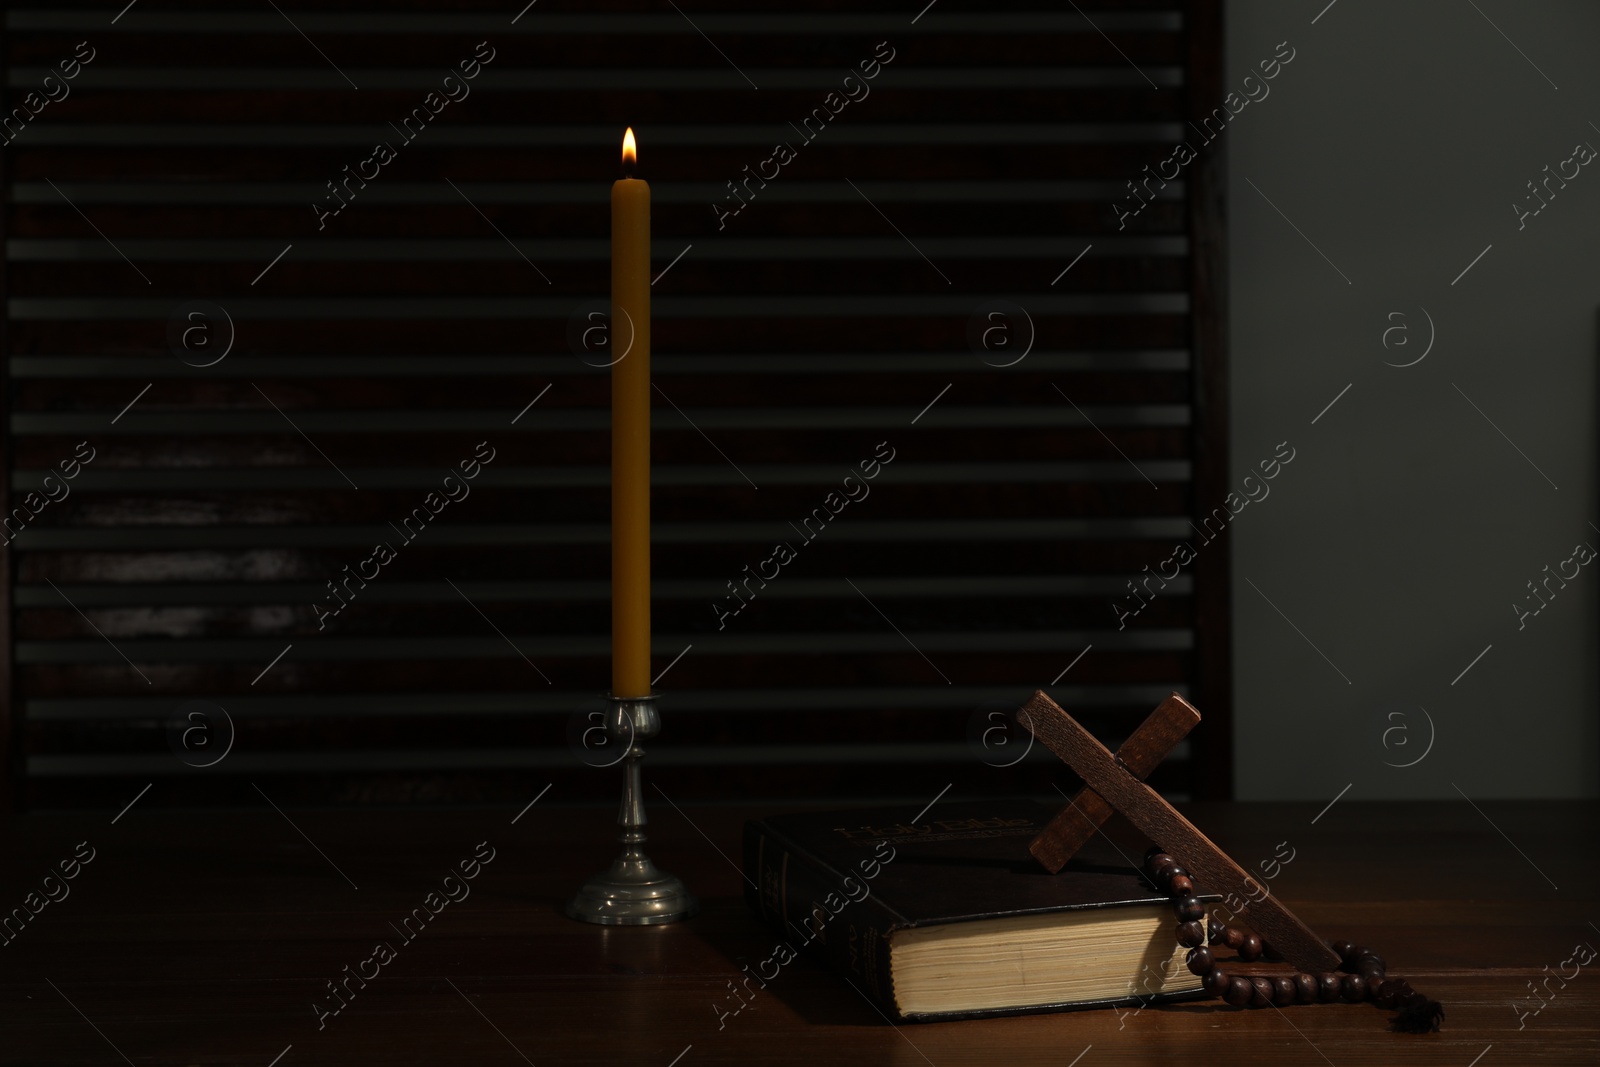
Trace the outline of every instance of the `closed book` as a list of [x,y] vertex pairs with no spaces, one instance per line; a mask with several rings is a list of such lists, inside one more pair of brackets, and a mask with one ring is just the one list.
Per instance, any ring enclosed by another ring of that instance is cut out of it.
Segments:
[[1049,820],[1054,810],[1022,799],[942,804],[913,823],[904,807],[787,814],[746,822],[743,842],[748,904],[782,941],[756,971],[767,978],[798,951],[817,952],[894,1021],[923,1021],[1144,1004],[1197,994],[1201,983],[1185,966],[1186,949],[1176,945],[1173,907],[1103,835],[1099,835],[1058,874],[1048,874],[1028,855],[1027,844]]

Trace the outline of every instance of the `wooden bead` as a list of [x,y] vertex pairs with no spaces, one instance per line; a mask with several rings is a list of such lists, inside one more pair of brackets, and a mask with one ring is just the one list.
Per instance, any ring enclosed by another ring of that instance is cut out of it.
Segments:
[[1179,919],[1186,922],[1199,920],[1203,918],[1205,913],[1203,904],[1194,895],[1187,895],[1176,901],[1174,905],[1174,910]]
[[1223,944],[1230,949],[1237,950],[1242,946],[1248,936],[1246,932],[1239,927],[1230,925],[1224,927],[1221,939]]
[[1319,973],[1317,977],[1319,1002],[1328,1003],[1339,999],[1342,986],[1341,975],[1336,972],[1327,971]]
[[1274,987],[1272,982],[1269,978],[1256,976],[1250,979],[1253,989],[1253,994],[1249,1004],[1253,1008],[1263,1008],[1271,1006],[1273,1002]]
[[1222,939],[1225,925],[1216,919],[1215,916],[1208,915],[1206,922],[1210,941],[1219,941]]
[[1152,866],[1157,857],[1165,855],[1164,850],[1159,846],[1152,846],[1146,852],[1144,858],[1144,863],[1147,867]]
[[1202,924],[1196,921],[1188,921],[1177,924],[1177,940],[1180,945],[1192,948],[1203,944],[1205,932]]
[[1294,976],[1296,988],[1296,998],[1298,1003],[1307,1004],[1314,1003],[1317,999],[1317,993],[1318,985],[1316,976],[1301,971]]
[[1229,979],[1229,984],[1222,997],[1228,1004],[1240,1007],[1248,1006],[1254,994],[1254,987],[1248,978],[1236,976]]
[[1186,955],[1186,964],[1190,973],[1203,978],[1215,968],[1215,962],[1211,950],[1203,944],[1191,949]]
[[1262,950],[1262,943],[1260,937],[1254,933],[1248,933],[1238,948],[1238,954],[1240,959],[1245,962],[1253,962],[1260,957]]
[[1213,966],[1212,970],[1203,977],[1202,985],[1206,992],[1214,996],[1223,997],[1230,985],[1232,979],[1222,971],[1220,967]]
[[1273,1003],[1279,1006],[1288,1006],[1295,1002],[1297,994],[1296,982],[1292,976],[1278,975],[1271,979],[1274,988]]
[[1358,1003],[1366,999],[1368,986],[1364,978],[1356,974],[1345,974],[1342,979],[1341,988],[1341,998],[1347,1002]]
[[1375,986],[1383,981],[1386,973],[1382,967],[1371,963],[1364,962],[1360,965],[1358,973],[1365,979],[1370,986]]
[[1366,953],[1358,958],[1359,969],[1365,970],[1369,967],[1374,967],[1381,972],[1386,972],[1387,968],[1386,961],[1380,956],[1374,953]]
[[1352,958],[1355,946],[1349,939],[1341,939],[1332,943],[1331,947],[1333,952],[1343,960],[1347,960]]
[[1186,875],[1175,875],[1169,881],[1169,891],[1176,896],[1188,896],[1193,894],[1194,887],[1191,879]]

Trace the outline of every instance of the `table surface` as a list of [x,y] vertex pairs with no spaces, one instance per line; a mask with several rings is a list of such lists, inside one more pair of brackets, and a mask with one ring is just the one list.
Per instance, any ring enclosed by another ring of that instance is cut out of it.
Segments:
[[[1248,1012],[1208,1000],[1121,1014],[1107,1010],[892,1027],[863,999],[819,964],[800,960],[719,1027],[717,1011],[743,961],[765,958],[775,939],[746,912],[737,865],[741,822],[768,809],[651,805],[651,855],[701,896],[703,912],[690,922],[656,928],[596,928],[563,917],[564,899],[613,857],[614,812],[560,806],[548,796],[523,814],[501,809],[173,812],[135,806],[113,824],[109,813],[23,816],[0,822],[7,848],[0,909],[15,908],[86,841],[94,856],[0,952],[0,1064],[59,1064],[505,1064],[897,1064],[942,1067],[996,1062],[1101,1065],[1499,1065],[1600,1063],[1600,962],[1552,979],[1579,943],[1599,946],[1600,804],[1587,802],[1363,803],[1346,798],[1313,822],[1321,804],[1187,805],[1186,814],[1248,868],[1288,841],[1295,857],[1269,886],[1319,933],[1368,944],[1448,1011],[1444,1032],[1418,1036],[1389,1033],[1386,1014],[1369,1005],[1316,1005]],[[462,900],[448,904],[414,941],[402,941],[393,928],[484,841],[494,850]],[[387,939],[397,953],[339,1014],[320,1020],[314,1002],[333,1006],[326,987]],[[1527,1013],[1530,983],[1547,979],[1542,1009]]]

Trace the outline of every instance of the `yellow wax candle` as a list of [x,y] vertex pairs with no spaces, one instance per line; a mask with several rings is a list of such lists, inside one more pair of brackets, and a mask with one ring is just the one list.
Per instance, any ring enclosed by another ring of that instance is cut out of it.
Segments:
[[650,190],[647,182],[633,177],[637,155],[633,131],[629,127],[623,141],[623,177],[614,183],[611,196],[612,256],[611,292],[612,514],[612,695],[619,697],[642,697],[650,694],[651,617],[650,570]]

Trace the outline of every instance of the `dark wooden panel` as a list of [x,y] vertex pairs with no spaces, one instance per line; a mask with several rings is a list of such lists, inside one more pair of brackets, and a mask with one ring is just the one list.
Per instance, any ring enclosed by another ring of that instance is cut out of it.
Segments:
[[[622,121],[640,126],[646,176],[661,184],[654,216],[657,269],[673,264],[656,297],[656,546],[658,670],[693,641],[666,686],[679,692],[783,691],[788,712],[681,711],[668,783],[692,796],[908,790],[931,775],[978,787],[994,770],[960,754],[968,710],[897,700],[841,707],[835,693],[1031,690],[1094,644],[1071,678],[1092,722],[1113,736],[1146,711],[1133,696],[1154,684],[1181,688],[1220,661],[1197,632],[1222,561],[1156,598],[1123,633],[1114,589],[1168,556],[1223,471],[1211,449],[1226,436],[1213,396],[1221,304],[1193,250],[1221,259],[1186,178],[1124,228],[1109,205],[1203,105],[1190,87],[1220,67],[1211,7],[1136,1],[1090,5],[1095,24],[1042,0],[990,7],[945,0],[914,27],[902,4],[796,0],[775,13],[726,0],[696,2],[718,46],[657,2],[543,0],[514,31],[503,8],[464,0],[279,5],[306,19],[321,56],[269,6],[176,2],[136,8],[98,36],[90,71],[8,146],[7,352],[25,359],[9,387],[8,486],[26,489],[85,439],[99,450],[89,470],[9,547],[25,606],[13,607],[16,705],[30,803],[97,803],[139,778],[173,700],[336,700],[323,712],[244,716],[241,737],[287,802],[506,797],[531,764],[595,799],[614,788],[566,754],[559,716],[384,711],[383,702],[433,694],[592,700],[606,678],[606,378],[567,354],[568,313],[606,294],[605,201]],[[309,593],[338,575],[481,439],[498,455],[472,493],[386,570],[379,586],[320,630]],[[498,55],[472,89],[319,231],[310,205],[372,139],[486,36]],[[724,629],[713,602],[882,440],[896,448],[895,466]],[[885,37],[896,60],[724,230],[709,203]],[[226,366],[191,369],[167,352],[167,318],[196,298],[229,306],[238,336]],[[997,297],[1026,306],[1036,335],[1033,362],[998,369],[969,351],[972,315]],[[22,11],[2,45],[11,69],[54,63],[84,34],[33,27]],[[530,357],[527,367],[407,370],[397,358]],[[167,803],[235,797],[238,777],[184,778]],[[548,583],[539,591],[459,601],[444,581]],[[890,769],[852,761],[850,745],[914,744]],[[1183,793],[1220,779],[1179,759],[1158,783]],[[775,83],[750,92],[719,49]],[[722,767],[729,746],[755,753],[762,769]],[[657,87],[636,90],[605,76],[644,70]],[[1077,580],[1055,596],[1017,584]],[[367,84],[346,92],[332,62]]]

